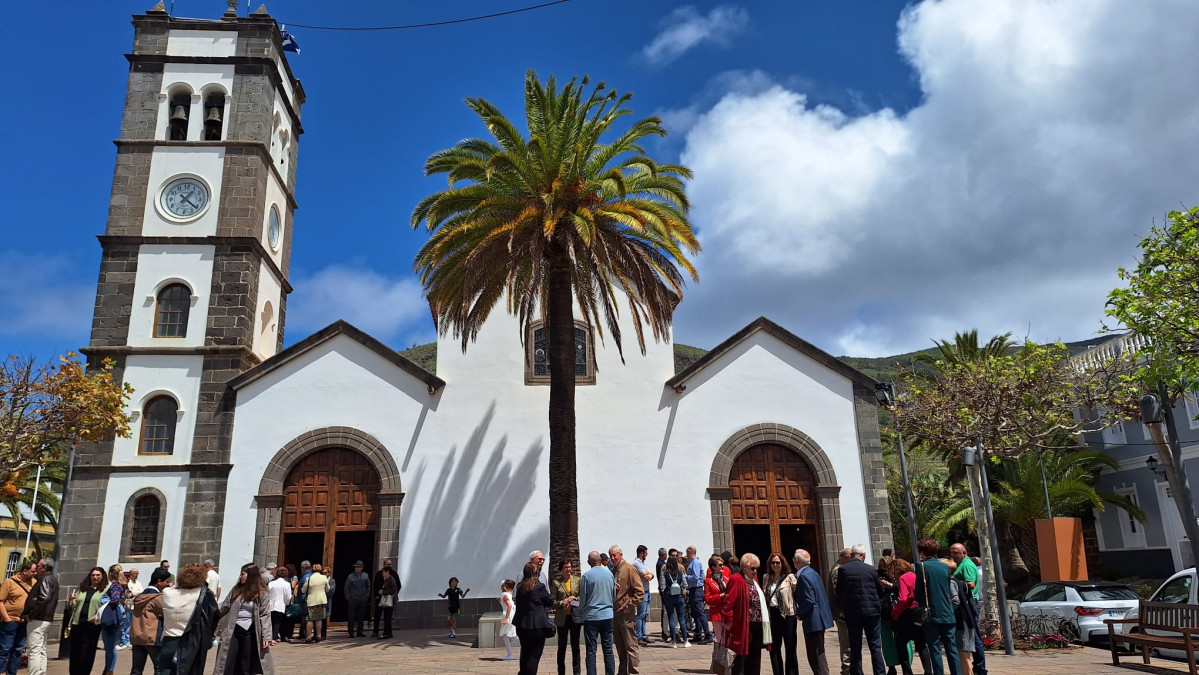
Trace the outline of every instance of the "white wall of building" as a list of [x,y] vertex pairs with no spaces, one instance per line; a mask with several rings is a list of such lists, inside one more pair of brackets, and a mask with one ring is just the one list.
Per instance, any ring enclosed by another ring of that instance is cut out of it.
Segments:
[[236,55],[236,42],[237,32],[231,31],[170,30],[168,34],[167,56],[232,57]]
[[[517,576],[530,550],[548,548],[548,387],[524,385],[524,354],[515,319],[497,311],[465,353],[451,337],[439,342],[437,371],[448,384],[431,398],[424,384],[342,335],[239,391],[234,436],[234,462],[222,552],[227,566],[245,563],[253,551],[253,499],[267,463],[279,449],[307,430],[348,425],[375,436],[393,454],[406,495],[401,520],[399,565],[404,599],[424,599],[442,590],[451,573],[468,586],[488,588],[504,576]],[[726,439],[747,425],[770,422],[788,425],[806,433],[828,453],[841,487],[842,526],[848,543],[869,541],[850,381],[761,332],[694,376],[681,396],[663,385],[673,374],[673,346],[650,343],[644,357],[635,343],[626,344],[624,366],[612,345],[597,349],[597,385],[576,388],[580,544],[584,551],[619,544],[631,553],[642,542],[651,547],[696,545],[703,553],[713,549],[713,527],[706,489],[714,456]],[[428,565],[429,555],[453,564]]]
[[[214,236],[217,232],[217,220],[223,175],[225,150],[219,146],[206,147],[157,147],[153,150],[149,175],[143,232],[143,236]],[[168,183],[183,175],[198,176],[208,185],[210,195],[207,208],[198,218],[185,222],[177,222],[164,217],[160,203],[161,193]]]
[[[129,522],[126,516],[126,508],[131,496],[144,488],[156,488],[165,499],[160,516],[164,520],[160,559],[177,561],[182,532],[184,510],[189,479],[186,473],[145,472],[141,473],[117,473],[110,476],[105,497],[105,506],[98,560],[96,564],[106,567],[114,563],[121,564],[124,569],[138,565],[142,570],[143,583],[147,583],[150,570],[158,565],[158,561],[134,563],[123,557],[121,546],[124,529]],[[78,583],[78,579],[64,580],[64,585]]]
[[[127,344],[131,346],[191,347],[205,345],[207,312],[210,302],[214,253],[214,247],[207,245],[168,245],[146,244],[139,247],[137,272],[134,288]],[[181,338],[158,338],[154,336],[158,292],[171,283],[183,283],[191,289],[192,296],[186,335]]]
[[[303,355],[293,363],[250,384],[238,392],[236,417],[247,421],[235,424],[231,457],[234,465],[229,477],[226,516],[221,549],[222,566],[239,566],[251,560],[255,535],[256,506],[254,499],[268,462],[286,444],[306,431],[333,426],[350,426],[372,435],[395,453],[408,446],[424,407],[434,405],[437,398],[429,395],[426,386],[349,338],[339,337]],[[363,552],[363,558],[374,557],[372,552]]]
[[[190,461],[203,362],[203,356],[136,355],[127,357],[123,380],[134,388],[127,410],[136,415],[131,424],[132,433],[130,438],[116,438],[114,442],[112,465],[168,465],[185,464]],[[141,411],[149,400],[161,394],[167,394],[175,398],[179,405],[179,412],[173,453],[169,455],[139,455],[141,419]]]

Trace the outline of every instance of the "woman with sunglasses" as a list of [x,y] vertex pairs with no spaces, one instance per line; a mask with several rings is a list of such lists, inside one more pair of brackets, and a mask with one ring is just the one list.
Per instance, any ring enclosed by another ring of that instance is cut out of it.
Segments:
[[767,568],[762,577],[762,586],[768,603],[772,642],[770,652],[770,658],[773,675],[798,675],[797,644],[797,630],[794,595],[796,579],[784,557],[778,552],[770,554],[767,560]]

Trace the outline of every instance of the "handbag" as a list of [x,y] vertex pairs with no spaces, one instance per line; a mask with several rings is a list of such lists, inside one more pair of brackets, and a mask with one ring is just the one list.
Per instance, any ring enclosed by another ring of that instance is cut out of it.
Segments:
[[379,606],[385,608],[392,608],[394,605],[394,595],[387,594],[380,597],[379,602]]
[[303,613],[303,606],[298,603],[293,603],[288,605],[285,611],[286,618],[294,619],[299,618]]
[[118,602],[108,602],[101,611],[100,625],[105,628],[116,628],[120,626],[122,622],[123,606]]
[[919,626],[931,621],[931,606],[929,601],[927,571],[923,562],[921,562],[922,576],[924,582],[925,606],[916,608],[916,617],[914,623]]

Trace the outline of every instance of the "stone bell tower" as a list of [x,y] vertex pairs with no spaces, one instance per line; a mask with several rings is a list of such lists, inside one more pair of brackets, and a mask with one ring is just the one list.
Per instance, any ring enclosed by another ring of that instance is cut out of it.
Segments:
[[128,411],[133,418],[132,437],[76,447],[61,522],[60,572],[73,584],[94,565],[140,565],[146,572],[166,558],[174,567],[219,556],[230,456],[234,394],[226,385],[231,378],[278,352],[282,346],[295,198],[295,168],[304,90],[290,69],[276,23],[263,9],[239,18],[234,1],[216,21],[171,17],[161,2],[145,14],[133,16],[134,35],[125,100],[106,228],[100,237],[101,261],[90,344],[82,350],[92,363],[112,358],[120,378],[134,387]]

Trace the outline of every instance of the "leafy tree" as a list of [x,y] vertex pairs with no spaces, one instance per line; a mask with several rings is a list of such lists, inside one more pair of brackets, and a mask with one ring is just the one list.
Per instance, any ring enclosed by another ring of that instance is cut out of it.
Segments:
[[[1139,244],[1142,254],[1139,264],[1133,268],[1119,268],[1119,278],[1128,284],[1109,293],[1107,314],[1127,328],[1148,339],[1140,354],[1137,376],[1147,390],[1157,391],[1166,408],[1172,409],[1181,397],[1199,386],[1199,206],[1188,210],[1169,212],[1165,225],[1152,227],[1148,235]],[[1196,518],[1192,494],[1186,472],[1177,470],[1183,466],[1180,446],[1170,447],[1162,433],[1160,424],[1149,424],[1149,429],[1164,469],[1195,560],[1199,560],[1199,523]]]
[[[1009,336],[996,336],[980,347],[976,331],[956,334],[954,341],[937,343],[942,357],[924,363],[928,371],[905,370],[900,373],[905,396],[896,414],[898,428],[949,459],[960,457],[962,448],[981,444],[988,456],[1011,461],[1031,452],[1055,447],[1061,437],[1103,427],[1129,418],[1136,399],[1136,387],[1129,377],[1130,367],[1121,359],[1082,369],[1069,360],[1066,346],[1058,344],[1042,346],[1031,342],[1012,350]],[[979,543],[983,559],[992,560],[990,538],[984,535],[990,526],[981,489],[982,473],[977,465],[967,473],[973,516],[980,532]],[[995,617],[999,611],[993,565],[984,565],[988,595],[985,602],[988,616]],[[1080,410],[1094,411],[1094,415],[1079,414]]]
[[675,306],[681,298],[686,275],[699,280],[689,257],[701,249],[686,215],[690,207],[683,185],[692,173],[682,165],[657,163],[638,144],[646,137],[666,135],[659,117],[642,118],[619,132],[614,123],[632,112],[626,105],[632,95],[621,95],[601,83],[586,91],[589,79],[572,80],[560,89],[553,76],[543,85],[531,70],[524,81],[527,137],[491,103],[475,97],[465,101],[486,125],[492,139],[469,138],[427,159],[425,175],[446,174],[450,187],[426,197],[415,208],[410,221],[414,228],[424,223],[431,235],[414,261],[440,332],[461,339],[464,350],[499,303],[519,318],[523,342],[535,318],[545,321],[550,375],[549,410],[550,462],[550,551],[552,557],[578,560],[575,414],[574,313],[576,307],[591,336],[610,337],[623,355],[620,316],[625,311],[644,354],[647,327],[656,341],[667,336]]
[[[1009,550],[1019,548],[1025,562],[1034,570],[1040,568],[1034,521],[1046,517],[1044,494],[1047,485],[1052,511],[1056,514],[1077,514],[1086,509],[1104,510],[1109,504],[1125,510],[1144,521],[1144,512],[1128,498],[1097,489],[1094,482],[1102,468],[1117,470],[1119,462],[1105,453],[1065,445],[1058,448],[1023,455],[1016,459],[990,462],[986,468],[993,487],[992,498],[993,511]],[[961,496],[946,504],[944,509],[929,524],[930,536],[942,537],[954,526],[964,523],[973,524],[973,505],[967,496]]]
[[72,353],[55,362],[39,366],[32,359],[12,356],[0,363],[0,475],[14,475],[38,465],[52,465],[73,443],[104,440],[116,435],[128,437],[130,419],[123,409],[133,387],[115,382],[112,361],[106,361],[90,371]]

